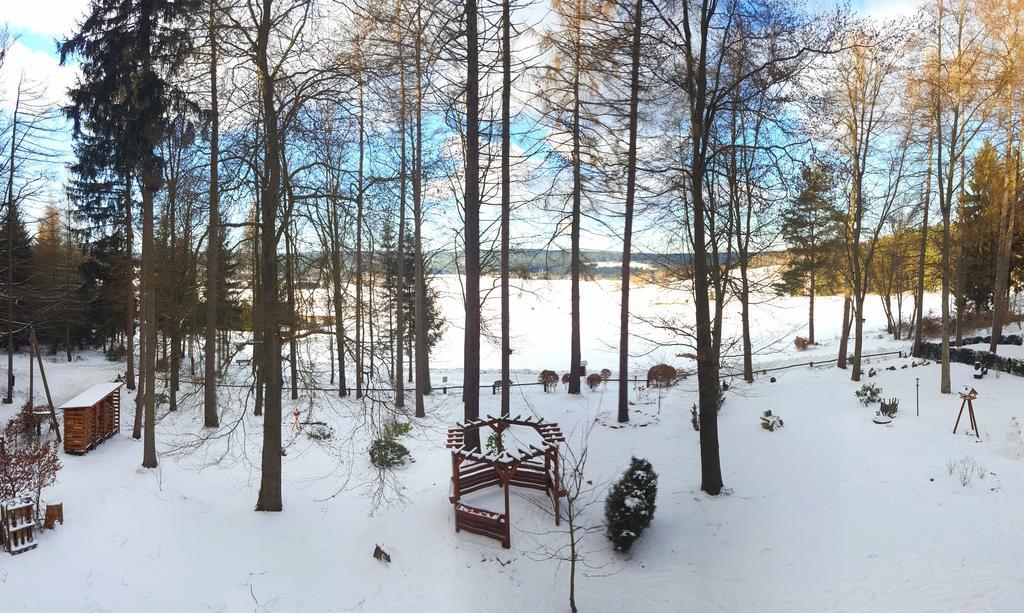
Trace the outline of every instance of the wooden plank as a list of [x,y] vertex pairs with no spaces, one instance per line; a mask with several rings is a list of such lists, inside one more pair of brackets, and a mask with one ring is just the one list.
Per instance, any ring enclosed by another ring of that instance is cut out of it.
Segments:
[[39,352],[34,328],[30,328],[30,335],[31,349],[37,359],[40,371],[41,379],[43,384],[52,421],[52,425],[56,434],[56,439],[59,444],[62,440],[59,423],[56,416],[55,409],[52,399],[40,353]]

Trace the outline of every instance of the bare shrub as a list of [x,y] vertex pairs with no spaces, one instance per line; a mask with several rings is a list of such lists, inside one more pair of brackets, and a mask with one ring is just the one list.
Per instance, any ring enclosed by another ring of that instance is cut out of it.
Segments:
[[559,377],[555,371],[549,370],[543,370],[538,377],[538,382],[542,383],[546,393],[553,392],[558,383]]
[[647,375],[647,386],[666,387],[674,385],[679,376],[677,370],[673,366],[665,364],[659,364],[650,368]]
[[979,474],[979,478],[983,478],[980,473],[984,472],[984,468],[978,465],[976,461],[970,456],[964,456],[956,463],[959,471],[958,474],[960,483],[963,487],[967,487],[971,482],[975,474]]

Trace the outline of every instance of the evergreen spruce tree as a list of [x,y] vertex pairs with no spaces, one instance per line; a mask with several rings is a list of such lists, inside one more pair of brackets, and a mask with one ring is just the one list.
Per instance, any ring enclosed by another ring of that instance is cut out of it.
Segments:
[[66,63],[70,57],[77,57],[81,64],[81,76],[69,92],[70,102],[64,113],[73,121],[75,138],[80,145],[78,174],[92,180],[113,174],[137,178],[143,205],[142,283],[145,344],[143,366],[145,375],[144,404],[145,421],[143,467],[157,467],[155,444],[155,328],[154,255],[154,196],[161,187],[163,160],[158,147],[167,133],[171,108],[188,106],[185,94],[168,80],[177,73],[190,49],[189,25],[199,8],[198,0],[93,0],[86,17],[74,35],[60,44],[61,64]]
[[629,467],[618,482],[613,485],[605,502],[606,534],[616,550],[622,552],[627,552],[652,521],[656,507],[657,476],[648,460],[633,457]]
[[997,267],[1000,205],[1005,187],[1004,179],[1007,168],[1005,162],[989,141],[985,141],[975,157],[967,191],[964,195],[963,217],[957,225],[958,238],[962,246],[962,259],[956,265],[964,267],[965,299],[973,304],[975,312],[987,311],[993,306],[995,291],[995,277],[992,273]]
[[823,273],[835,267],[831,255],[836,252],[842,215],[831,200],[833,179],[828,166],[817,159],[811,165],[802,169],[800,192],[782,213],[782,237],[786,242],[791,259],[788,267],[783,272],[781,281],[776,288],[780,292],[794,294],[806,290],[809,299],[808,330],[808,342],[813,344],[815,340],[814,327],[814,304],[815,294]]
[[[30,278],[33,254],[30,238],[19,207],[5,207],[3,218],[5,226],[10,225],[9,231],[0,232],[0,280],[5,298],[9,295],[12,297],[12,315],[15,323],[13,327],[17,330],[23,327],[22,323],[31,321],[32,317],[28,283]],[[27,332],[21,331],[12,335],[11,343],[16,351],[28,342]],[[7,338],[5,334],[4,339],[5,350],[7,347]]]

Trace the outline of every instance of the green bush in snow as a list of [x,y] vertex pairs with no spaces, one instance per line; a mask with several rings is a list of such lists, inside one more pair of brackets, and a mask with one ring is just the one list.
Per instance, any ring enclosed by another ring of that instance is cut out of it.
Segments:
[[382,433],[382,438],[393,439],[409,434],[412,428],[412,424],[409,422],[400,422],[396,420],[391,420],[385,424]]
[[409,457],[409,452],[406,447],[392,439],[385,438],[381,438],[373,441],[368,451],[372,463],[379,468],[390,468],[405,464]]
[[648,460],[633,457],[629,467],[617,483],[612,486],[605,503],[606,534],[616,550],[622,552],[628,551],[634,542],[651,523],[656,508],[657,476]]
[[487,452],[499,455],[506,450],[502,438],[498,433],[493,433],[486,438],[485,447]]
[[882,391],[876,384],[864,384],[859,390],[855,391],[855,394],[861,403],[866,406],[880,401]]

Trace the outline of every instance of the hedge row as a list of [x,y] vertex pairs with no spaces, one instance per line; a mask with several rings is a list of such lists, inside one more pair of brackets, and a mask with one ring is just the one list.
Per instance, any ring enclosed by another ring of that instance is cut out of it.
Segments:
[[[1018,345],[1024,345],[1024,338],[1020,335],[1003,335],[997,344]],[[990,344],[992,336],[976,336],[974,337],[965,337],[962,341],[961,345],[983,344]]]
[[[978,362],[991,369],[1024,377],[1024,359],[1018,359],[997,355],[987,351],[979,351],[963,347],[950,347],[950,361],[971,365]],[[941,361],[941,343],[922,342],[920,350],[920,357],[936,361]]]

